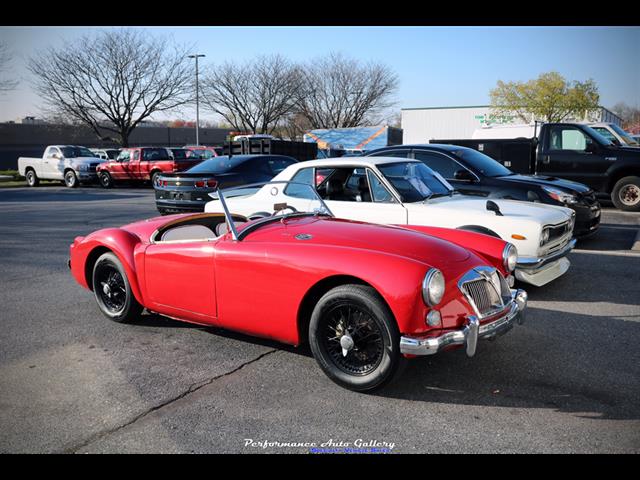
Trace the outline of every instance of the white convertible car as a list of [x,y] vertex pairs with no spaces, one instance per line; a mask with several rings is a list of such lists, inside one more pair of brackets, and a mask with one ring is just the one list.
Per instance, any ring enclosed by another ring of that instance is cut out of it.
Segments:
[[[291,181],[315,185],[320,195],[336,217],[376,223],[400,225],[418,225],[464,229],[495,236],[516,245],[518,254],[515,275],[520,281],[541,286],[561,276],[568,270],[570,263],[566,256],[576,243],[572,238],[575,213],[569,208],[503,199],[488,199],[458,194],[446,180],[421,162],[405,158],[389,157],[350,157],[307,161],[293,164],[274,177],[272,181]],[[294,206],[302,200],[296,197],[296,185],[289,185],[279,188],[271,184],[258,189],[239,191],[236,196],[226,195],[229,206],[233,212],[250,217],[259,216],[274,211],[274,204]],[[222,207],[217,199],[206,204],[205,212],[222,212]]]

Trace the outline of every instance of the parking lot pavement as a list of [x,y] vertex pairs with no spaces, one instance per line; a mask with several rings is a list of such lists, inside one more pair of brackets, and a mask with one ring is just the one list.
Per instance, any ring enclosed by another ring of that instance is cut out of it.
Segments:
[[530,306],[526,323],[494,342],[481,343],[474,359],[458,351],[412,361],[398,383],[374,394],[358,394],[337,387],[323,375],[306,348],[299,349],[222,330],[192,326],[148,313],[132,325],[110,323],[99,313],[92,295],[73,282],[66,265],[69,244],[76,235],[155,215],[152,189],[0,189],[0,250],[2,257],[0,356],[0,452],[309,452],[309,447],[278,447],[275,442],[314,443],[318,446],[349,442],[351,446],[393,444],[392,452],[613,452],[640,452],[640,260],[640,252],[629,251],[640,224],[640,215],[604,210],[602,229],[595,238],[581,242],[570,256],[572,267],[566,275],[543,288],[528,287]]

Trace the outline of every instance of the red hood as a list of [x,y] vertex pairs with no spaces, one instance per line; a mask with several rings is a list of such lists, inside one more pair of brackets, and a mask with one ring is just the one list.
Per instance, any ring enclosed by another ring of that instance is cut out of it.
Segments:
[[[284,220],[285,229],[281,220],[263,226],[252,232],[241,241],[246,242],[306,242],[337,247],[371,250],[406,257],[430,265],[443,265],[477,260],[476,255],[465,248],[437,237],[399,227],[323,217],[303,217]],[[123,226],[120,228],[139,237],[141,241],[147,243],[154,232],[166,224],[179,218],[202,214],[180,214],[152,218]],[[294,237],[299,234],[307,234],[312,236],[307,240],[299,240]]]
[[[306,217],[302,218],[290,218],[285,221],[286,229],[281,229],[282,222],[275,222],[264,226],[249,234],[243,241],[254,241],[305,242],[358,249],[374,250],[389,254],[399,255],[432,265],[435,258],[438,264],[463,262],[472,255],[469,251],[448,241],[421,233],[397,227],[330,218]],[[307,234],[312,236],[307,240],[299,240],[294,237],[299,234]]]

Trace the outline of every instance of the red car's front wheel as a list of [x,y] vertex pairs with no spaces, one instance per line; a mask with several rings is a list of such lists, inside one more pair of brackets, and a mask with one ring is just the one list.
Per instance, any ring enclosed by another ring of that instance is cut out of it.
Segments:
[[401,354],[399,347],[400,334],[392,314],[373,288],[361,285],[344,285],[328,291],[319,301],[312,314],[309,329],[309,342],[315,359],[327,376],[336,383],[346,388],[357,391],[370,391],[381,387],[399,375],[406,360]]

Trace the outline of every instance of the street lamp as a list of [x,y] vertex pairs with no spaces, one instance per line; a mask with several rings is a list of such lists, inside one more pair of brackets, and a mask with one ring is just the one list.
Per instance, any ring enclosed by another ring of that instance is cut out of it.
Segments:
[[192,55],[188,55],[188,58],[195,58],[195,62],[196,90],[196,145],[199,146],[199,97],[198,76],[199,72],[198,71],[198,58],[206,56],[203,54],[194,54]]

